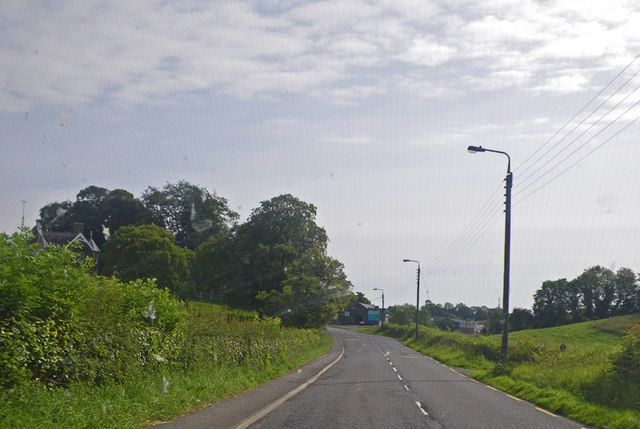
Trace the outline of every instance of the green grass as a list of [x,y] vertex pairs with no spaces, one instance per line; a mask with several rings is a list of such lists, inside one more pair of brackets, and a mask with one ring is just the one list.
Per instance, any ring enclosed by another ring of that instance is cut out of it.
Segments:
[[632,325],[640,323],[640,314],[607,319],[549,328],[515,332],[510,334],[510,363],[505,366],[497,362],[501,340],[499,335],[487,337],[473,336],[427,328],[420,328],[420,339],[416,342],[413,338],[413,331],[404,327],[389,327],[384,334],[403,339],[405,344],[416,350],[429,355],[451,366],[471,369],[470,376],[548,409],[591,426],[602,428],[640,428],[640,381],[620,376],[614,369],[613,359],[622,351],[622,336]]
[[[76,382],[64,388],[52,388],[33,382],[0,395],[0,428],[95,428],[129,428],[146,427],[152,422],[166,420],[242,392],[294,369],[328,351],[332,342],[327,332],[282,328],[273,323],[260,322],[254,313],[230,310],[225,307],[199,303],[189,303],[189,317],[192,359],[187,367],[172,365],[119,384],[114,383],[98,386]],[[223,336],[234,349],[215,348],[210,344]],[[234,356],[234,361],[223,360],[220,356]]]

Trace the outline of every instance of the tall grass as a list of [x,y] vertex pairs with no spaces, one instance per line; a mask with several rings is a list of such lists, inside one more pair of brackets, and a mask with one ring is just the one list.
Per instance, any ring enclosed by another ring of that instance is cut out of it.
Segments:
[[144,427],[154,421],[165,420],[239,393],[280,375],[311,360],[327,351],[332,341],[326,332],[314,330],[302,330],[280,327],[278,319],[260,320],[256,314],[234,310],[211,304],[187,303],[183,344],[173,362],[158,354],[156,367],[120,382],[96,384],[76,380],[65,387],[50,387],[34,381],[0,395],[0,427],[40,428],[79,427]]
[[[640,428],[640,359],[633,360],[638,352],[636,342],[640,336],[640,327],[634,337],[623,337],[634,324],[640,323],[640,314],[636,314],[551,328],[515,332],[510,334],[509,362],[506,366],[498,362],[501,343],[500,335],[482,337],[421,327],[418,342],[413,337],[414,331],[405,327],[390,325],[383,334],[402,339],[404,343],[449,365],[471,369],[470,376],[540,405],[550,410],[594,427],[607,428]],[[622,371],[621,362],[627,362],[627,372]],[[624,356],[632,356],[625,361]]]

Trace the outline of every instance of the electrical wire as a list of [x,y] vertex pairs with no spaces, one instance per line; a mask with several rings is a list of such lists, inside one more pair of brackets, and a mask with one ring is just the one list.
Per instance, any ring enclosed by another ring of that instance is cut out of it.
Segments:
[[[640,58],[640,54],[635,57],[615,76],[593,97],[570,119],[558,130],[543,144],[524,160],[522,164],[517,167],[521,168],[526,165],[529,160],[534,156],[555,138],[564,129],[575,119],[592,103],[610,86],[628,69],[632,66],[634,62]],[[518,174],[523,174],[536,163],[534,162],[532,165],[521,170],[518,170]]]
[[445,258],[466,239],[466,235],[477,226],[477,224],[481,223],[491,206],[490,203],[495,200],[496,195],[500,190],[502,184],[499,184],[472,219],[467,225],[448,247],[435,258],[425,265],[425,269],[429,270],[438,265],[439,261]]
[[[576,149],[543,174],[520,190],[521,193],[532,186],[548,174],[559,166],[589,143],[612,125],[616,123],[621,117],[625,115],[639,104],[640,104],[640,100],[638,100],[617,117],[617,118],[609,123]],[[588,153],[585,157],[581,158],[581,160],[585,158],[595,151],[595,150]],[[628,124],[622,130],[626,130],[630,124]],[[600,144],[596,149],[602,146],[604,144]],[[620,131],[614,135],[616,136],[619,135]],[[605,143],[611,140],[612,139],[607,139]],[[633,120],[631,123],[635,122],[637,120]],[[640,84],[637,88],[640,88]],[[576,164],[574,163],[572,166]]]
[[528,198],[543,188],[562,175],[579,163],[589,156],[597,150],[616,137],[640,119],[640,115],[628,123],[621,129],[592,150],[582,157],[554,176],[549,180],[539,187],[535,189],[525,196],[513,204],[514,206],[520,203]]
[[[613,110],[631,95],[637,91],[639,87],[636,87],[635,89],[626,95],[624,99],[611,108],[588,128],[579,135],[535,170],[523,178],[520,179],[520,184],[525,183],[529,178],[533,176],[544,167],[563,152],[596,125]],[[534,162],[537,162],[548,154],[585,122],[593,116],[600,108],[606,104],[640,73],[640,70],[639,70],[610,95],[588,115],[578,123],[563,137]],[[518,171],[519,176],[523,175],[525,171]],[[530,165],[532,166],[536,164],[535,163]]]
[[[592,124],[568,144],[531,174],[520,180],[520,186],[533,176],[532,175],[540,171],[554,159],[567,149],[583,136],[590,131],[607,116],[616,109],[633,94],[640,89],[640,85],[638,85],[622,99],[608,110],[607,112],[602,115]],[[620,119],[621,115],[605,126],[592,137],[580,146],[576,151],[572,152],[570,156],[574,154],[592,140],[596,136],[608,128]],[[566,160],[567,156],[553,167],[524,188],[523,190],[531,186],[531,184],[535,183]],[[625,114],[639,103],[637,102],[624,112]],[[578,126],[584,122],[583,120]]]

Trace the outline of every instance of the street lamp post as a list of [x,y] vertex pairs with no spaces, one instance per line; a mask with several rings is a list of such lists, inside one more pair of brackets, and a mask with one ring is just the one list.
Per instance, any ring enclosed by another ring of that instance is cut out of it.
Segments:
[[381,329],[384,330],[384,316],[385,318],[384,309],[385,309],[384,304],[384,290],[381,288],[375,288],[372,290],[378,290],[382,292],[382,303],[381,322]]
[[417,273],[417,294],[416,315],[415,319],[416,324],[415,335],[415,339],[418,340],[418,335],[419,313],[419,304],[420,276],[420,262],[416,260],[404,259],[403,258],[403,262],[415,262],[418,264]]
[[510,266],[511,211],[511,193],[513,177],[510,167],[510,156],[505,152],[483,148],[482,146],[469,146],[467,150],[471,153],[484,152],[490,152],[502,154],[508,158],[508,163],[505,190],[505,234],[504,257],[503,292],[503,314],[504,320],[502,338],[502,348],[501,353],[503,362],[507,362],[508,355],[509,312],[509,288]]

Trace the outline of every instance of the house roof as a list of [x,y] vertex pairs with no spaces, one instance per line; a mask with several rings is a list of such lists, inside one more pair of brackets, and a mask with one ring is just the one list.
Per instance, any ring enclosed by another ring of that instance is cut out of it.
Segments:
[[360,306],[368,310],[378,309],[378,307],[374,305],[367,304],[359,302],[352,304],[352,308],[356,306]]
[[101,252],[95,241],[91,237],[88,241],[82,233],[64,232],[43,231],[38,233],[35,241],[43,247],[48,248],[50,244],[63,245],[79,241],[91,251],[97,253]]

